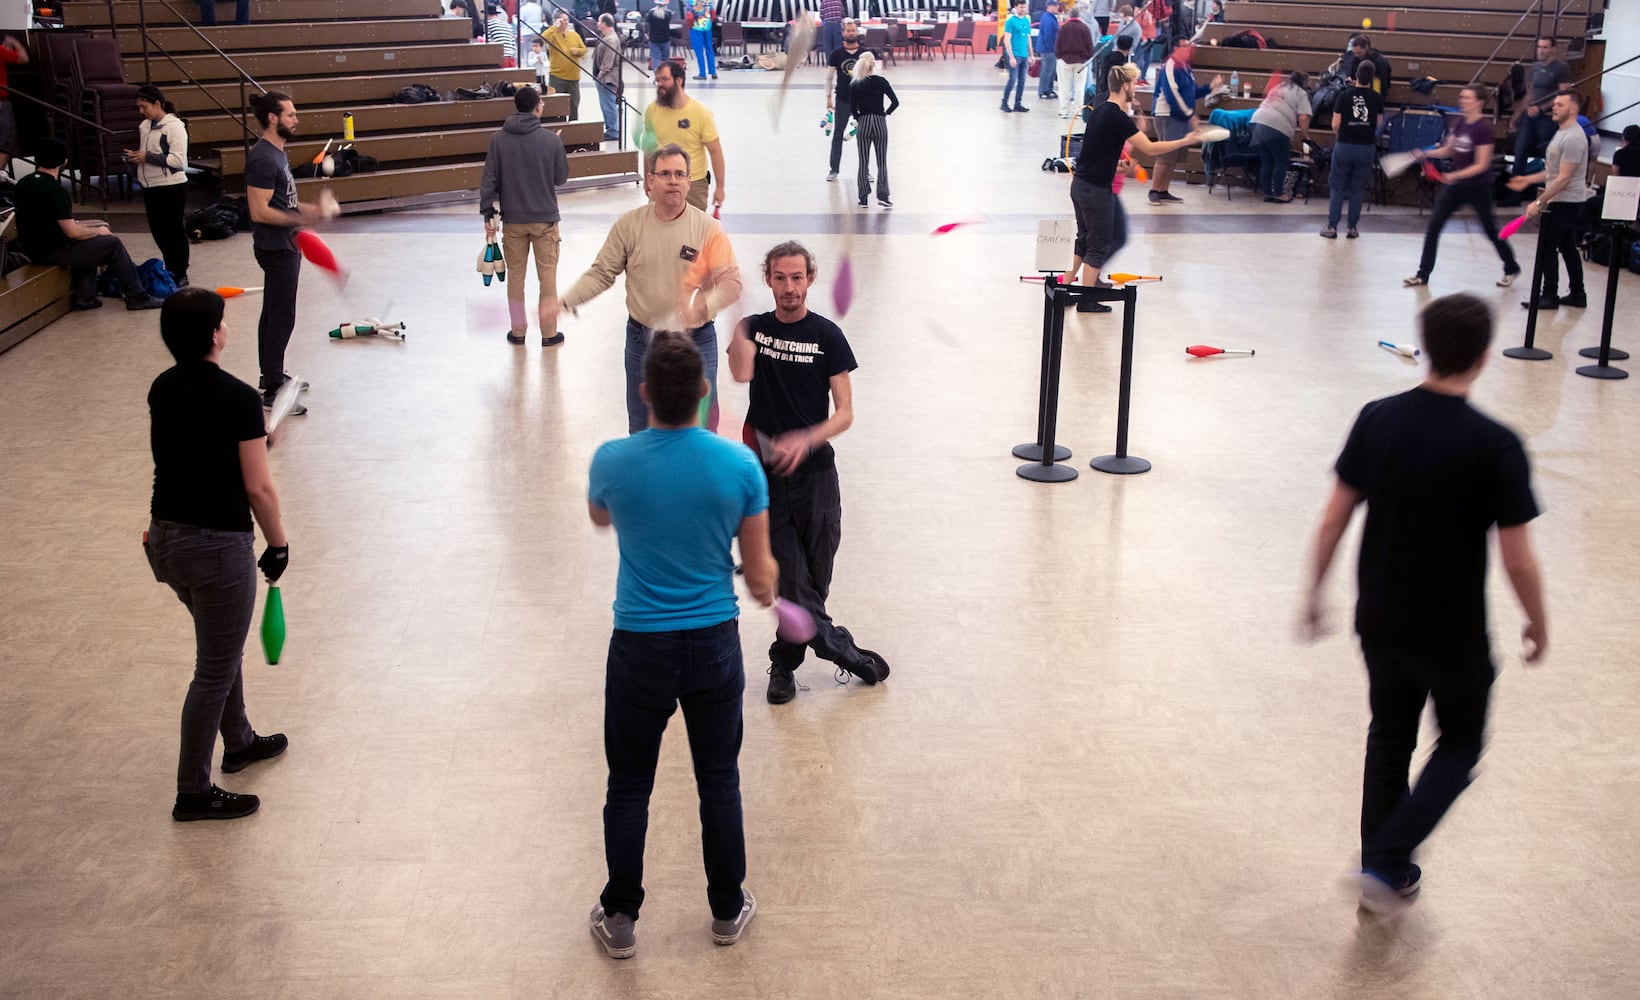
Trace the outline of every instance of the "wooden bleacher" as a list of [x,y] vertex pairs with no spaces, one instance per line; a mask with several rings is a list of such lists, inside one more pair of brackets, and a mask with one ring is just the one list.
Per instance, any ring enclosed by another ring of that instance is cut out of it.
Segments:
[[7,350],[70,311],[70,277],[67,268],[29,265],[6,274],[0,280],[0,352]]
[[[307,162],[330,137],[341,141],[343,113],[354,114],[355,150],[378,160],[378,170],[341,178],[301,180],[302,189],[328,183],[344,206],[371,207],[435,195],[472,193],[477,185],[488,140],[512,108],[510,98],[394,105],[392,95],[411,84],[425,84],[442,93],[532,79],[528,70],[502,68],[503,46],[470,43],[470,21],[432,16],[428,0],[374,0],[365,10],[347,0],[253,0],[251,25],[222,24],[200,30],[265,89],[290,93],[300,114],[299,140],[289,146],[292,164]],[[241,86],[238,72],[171,11],[154,1],[144,5],[150,40],[146,62],[137,2],[116,0],[111,30],[108,4],[74,2],[64,7],[65,26],[115,36],[123,56],[127,80],[160,85],[189,126],[191,161],[220,173],[225,191],[243,191],[243,131],[237,116],[222,110],[240,108]],[[601,117],[567,123],[568,97],[544,94],[542,118],[566,140],[572,178],[636,179],[638,152],[603,148]],[[195,16],[195,3],[172,1],[183,18]],[[582,104],[583,113],[598,114],[597,99]]]

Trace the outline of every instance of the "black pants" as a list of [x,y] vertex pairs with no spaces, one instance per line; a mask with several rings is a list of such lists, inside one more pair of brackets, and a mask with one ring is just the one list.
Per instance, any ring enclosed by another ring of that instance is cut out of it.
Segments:
[[1583,205],[1575,203],[1552,203],[1541,213],[1542,230],[1538,246],[1543,274],[1541,294],[1552,297],[1558,295],[1559,269],[1554,257],[1557,251],[1565,262],[1569,295],[1575,297],[1585,294],[1583,266],[1577,243]]
[[78,305],[97,301],[96,281],[98,269],[104,267],[119,281],[122,293],[128,301],[146,298],[146,292],[128,252],[121,241],[113,235],[103,235],[81,240],[77,240],[48,256],[42,263],[70,268],[73,300]]
[[283,382],[285,353],[295,325],[296,304],[302,255],[296,250],[266,250],[259,248],[254,251],[256,259],[264,274],[263,304],[258,327],[259,362],[261,374],[261,386],[265,393],[275,392]]
[[[1443,658],[1362,642],[1369,677],[1372,718],[1367,738],[1361,815],[1362,867],[1395,884],[1407,874],[1414,850],[1427,837],[1468,784],[1483,747],[1486,712],[1495,669],[1485,651],[1467,657]],[[1440,737],[1414,788],[1407,784],[1424,704],[1433,697]]]
[[[213,26],[217,24],[215,6],[216,0],[199,0],[200,16],[200,24],[204,26]],[[237,0],[236,7],[236,23],[241,25],[250,24],[250,0]]]
[[1074,252],[1084,263],[1092,266],[1094,273],[1092,278],[1085,279],[1085,284],[1092,284],[1111,257],[1124,246],[1127,238],[1127,228],[1125,214],[1118,197],[1109,186],[1099,186],[1076,176],[1072,181],[1071,196],[1077,225]]
[[[779,567],[779,596],[811,612],[817,631],[808,644],[821,659],[836,662],[857,652],[853,641],[832,620],[825,607],[841,537],[841,509],[839,479],[834,465],[815,470],[813,458],[790,476],[769,475],[769,529],[772,552]],[[768,650],[772,665],[794,670],[805,658],[805,646],[777,638]]]
[[852,115],[852,103],[836,100],[834,110],[833,133],[831,138],[830,161],[830,173],[839,174],[843,147],[848,124]]
[[1512,249],[1507,242],[1500,237],[1493,210],[1492,195],[1489,182],[1465,182],[1444,186],[1435,197],[1417,275],[1427,280],[1431,274],[1435,265],[1439,238],[1448,219],[1459,209],[1467,205],[1475,210],[1485,235],[1493,244],[1503,264],[1506,273],[1518,273],[1520,269]]
[[185,231],[184,220],[188,190],[186,183],[160,187],[144,188],[142,192],[147,219],[151,233],[160,250],[167,270],[179,281],[187,276],[190,259],[190,245]]

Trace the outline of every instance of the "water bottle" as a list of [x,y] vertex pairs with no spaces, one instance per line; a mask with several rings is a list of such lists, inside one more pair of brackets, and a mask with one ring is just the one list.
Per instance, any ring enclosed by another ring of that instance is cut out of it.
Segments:
[[1239,73],[1234,69],[1230,76],[1230,91],[1232,95],[1236,94],[1240,92],[1240,82]]
[[342,124],[343,122],[344,141],[351,142],[355,140],[354,119],[350,111],[343,115]]

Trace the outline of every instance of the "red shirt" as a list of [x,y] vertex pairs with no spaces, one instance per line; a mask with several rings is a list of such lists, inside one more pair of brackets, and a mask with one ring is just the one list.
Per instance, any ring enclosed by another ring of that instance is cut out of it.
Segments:
[[8,71],[7,66],[18,63],[23,59],[20,54],[5,46],[0,46],[0,101],[9,97],[8,82]]

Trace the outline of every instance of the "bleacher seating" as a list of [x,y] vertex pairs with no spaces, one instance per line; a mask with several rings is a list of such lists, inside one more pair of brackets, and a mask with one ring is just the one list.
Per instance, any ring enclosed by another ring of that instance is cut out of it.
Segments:
[[[188,124],[193,163],[220,172],[225,191],[243,190],[243,132],[238,113],[244,93],[255,94],[258,87],[241,79],[241,71],[262,88],[290,93],[301,115],[300,140],[290,146],[293,165],[311,159],[327,138],[341,139],[343,113],[352,113],[357,152],[376,159],[379,169],[329,181],[344,206],[379,205],[407,198],[471,191],[477,184],[488,139],[512,107],[507,99],[394,104],[393,95],[411,84],[425,84],[444,94],[507,82],[533,82],[529,71],[502,68],[503,46],[470,43],[470,21],[434,17],[426,0],[375,0],[366,11],[345,0],[253,0],[251,25],[224,24],[195,31],[180,22],[198,11],[193,2],[146,3],[142,12],[148,26],[146,58],[137,2],[118,0],[112,4],[74,2],[63,9],[66,28],[116,39],[126,80],[160,85]],[[543,103],[543,119],[563,137],[570,152],[572,178],[637,176],[637,151],[602,149],[602,118],[567,123],[568,97],[547,95]],[[582,101],[582,115],[598,116],[596,98]]]

